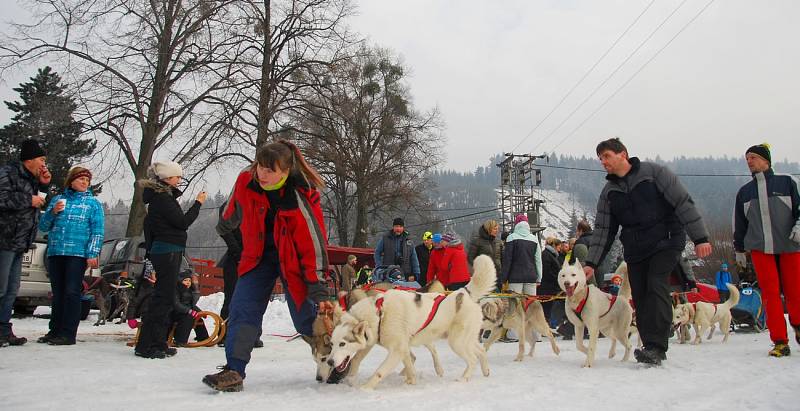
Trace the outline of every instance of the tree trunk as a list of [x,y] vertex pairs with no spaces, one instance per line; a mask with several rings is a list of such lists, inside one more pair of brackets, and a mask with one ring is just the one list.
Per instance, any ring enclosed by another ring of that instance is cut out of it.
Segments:
[[353,243],[353,247],[367,247],[368,233],[368,216],[367,212],[369,204],[366,194],[366,190],[358,190],[356,197],[356,223]]
[[263,32],[264,38],[261,71],[261,76],[259,102],[257,125],[257,140],[256,149],[268,141],[269,135],[269,125],[272,113],[270,109],[273,85],[272,72],[272,57],[273,53],[271,39],[271,0],[264,0],[264,11]]

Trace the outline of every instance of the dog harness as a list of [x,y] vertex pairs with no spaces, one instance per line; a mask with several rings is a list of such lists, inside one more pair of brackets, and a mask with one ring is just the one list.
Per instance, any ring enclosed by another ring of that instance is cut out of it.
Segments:
[[426,320],[420,328],[416,331],[414,335],[418,334],[431,323],[435,316],[441,303],[446,297],[445,295],[441,294],[434,299],[433,305],[431,311],[428,316]]
[[[581,314],[588,300],[589,294],[591,288],[590,286],[587,290],[586,296],[584,298],[573,311],[580,320],[583,321]],[[607,310],[603,314],[598,317],[601,318],[610,312],[617,299],[617,295],[610,295],[609,302],[609,306]],[[525,307],[527,308],[527,304]]]
[[[713,313],[712,318],[715,314],[716,316],[717,310],[717,304],[712,304],[714,309],[714,315]],[[696,306],[697,306],[697,302],[693,302],[695,303],[692,303],[693,310],[696,312],[697,311]]]

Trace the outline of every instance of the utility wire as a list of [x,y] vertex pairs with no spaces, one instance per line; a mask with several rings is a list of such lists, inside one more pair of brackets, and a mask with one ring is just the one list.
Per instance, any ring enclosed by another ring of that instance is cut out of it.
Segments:
[[555,150],[574,134],[612,99],[644,69],[651,62],[665,49],[690,25],[716,0],[710,0],[703,8],[678,31],[675,35],[648,60],[624,83],[618,88],[596,109],[557,144],[553,147],[551,151]]
[[[589,69],[584,74],[561,99],[539,123],[511,150],[513,152],[523,144],[530,136],[534,134],[545,121],[549,119],[554,112],[561,107],[565,100],[571,95],[595,69],[616,46],[620,41],[640,19],[650,7],[654,4],[655,0],[652,0],[616,39],[611,45]],[[543,141],[531,150],[533,152]]]
[[[690,173],[685,174],[677,173],[676,175],[680,177],[752,177],[752,174],[712,174]],[[537,164],[537,167],[558,169],[578,171],[583,171],[607,174],[607,171],[599,169],[595,169],[575,167],[560,166],[541,164]],[[790,173],[790,175],[800,176],[800,173]]]
[[607,84],[610,79],[618,73],[620,69],[628,63],[638,52],[676,13],[688,0],[684,0],[638,45],[593,91],[589,95],[542,140],[530,151],[532,152],[551,137],[585,105],[601,88]]

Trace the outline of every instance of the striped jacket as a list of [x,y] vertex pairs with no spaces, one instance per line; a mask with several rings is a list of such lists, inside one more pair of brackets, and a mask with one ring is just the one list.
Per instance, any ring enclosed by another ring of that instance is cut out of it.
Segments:
[[231,195],[217,226],[217,232],[223,237],[238,228],[242,231],[243,249],[238,269],[239,277],[257,267],[264,255],[266,226],[265,220],[270,207],[277,207],[273,234],[282,274],[286,281],[289,293],[298,307],[302,305],[308,294],[309,285],[325,283],[325,274],[328,268],[328,260],[326,248],[326,233],[320,201],[320,193],[315,189],[300,185],[294,177],[290,177],[283,188],[283,204],[271,205],[264,190],[257,185],[249,171],[244,171],[238,177]]
[[[98,258],[104,238],[104,212],[100,203],[89,190],[85,192],[77,192],[68,188],[63,194],[55,196],[50,202],[39,223],[39,229],[44,232],[48,232],[47,256],[74,256],[88,258]],[[61,199],[66,199],[67,203],[65,209],[60,213],[55,215],[51,212],[55,204]]]
[[789,236],[794,226],[800,225],[800,196],[798,192],[798,183],[792,176],[776,174],[771,168],[764,172],[753,174],[753,180],[741,187],[737,194],[734,212],[734,247],[736,251],[741,252],[748,250],[758,250],[768,254],[779,254],[800,251],[800,244],[790,241]]
[[708,233],[690,195],[674,173],[664,166],[649,162],[641,162],[636,156],[629,159],[632,168],[624,178],[611,174],[606,177],[607,182],[598,199],[595,229],[591,238],[586,265],[595,268],[608,252],[621,226],[620,240],[624,247],[624,257],[627,262],[640,262],[656,252],[668,249],[681,251],[685,246],[687,234],[695,244],[708,243]]

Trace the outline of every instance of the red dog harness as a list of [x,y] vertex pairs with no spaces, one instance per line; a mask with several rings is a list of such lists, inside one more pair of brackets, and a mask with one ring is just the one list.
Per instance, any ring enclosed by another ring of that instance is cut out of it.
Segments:
[[[590,288],[587,288],[587,292],[585,297],[581,301],[575,309],[573,310],[577,317],[582,321],[582,317],[581,314],[585,306],[588,299]],[[605,316],[605,315],[609,313],[617,299],[617,295],[610,295],[609,301],[609,305],[608,310],[598,317],[601,318]]]
[[416,331],[414,335],[416,335],[419,333],[431,323],[435,316],[441,303],[446,297],[444,294],[437,296],[434,300],[432,308],[426,320],[420,328]]

